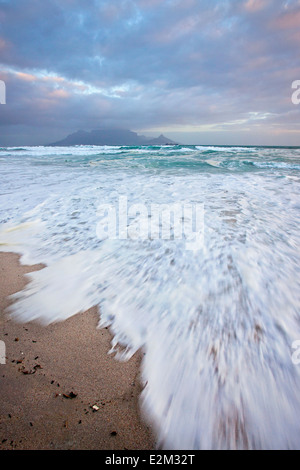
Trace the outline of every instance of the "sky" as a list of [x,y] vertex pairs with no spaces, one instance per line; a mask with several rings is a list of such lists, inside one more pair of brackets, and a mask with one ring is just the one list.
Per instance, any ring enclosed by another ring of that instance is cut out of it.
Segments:
[[0,78],[6,86],[6,104],[0,104],[0,146],[40,145],[56,141],[79,129],[118,128],[130,129],[146,136],[157,136],[161,133],[178,142],[186,144],[225,145],[300,145],[300,105],[292,102],[293,82],[300,79],[300,0],[88,0],[0,0]]

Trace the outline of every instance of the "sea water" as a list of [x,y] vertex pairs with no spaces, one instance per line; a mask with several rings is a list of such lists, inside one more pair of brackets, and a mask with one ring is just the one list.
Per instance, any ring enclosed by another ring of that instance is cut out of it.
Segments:
[[[45,324],[63,320],[96,304],[100,309],[99,326],[109,326],[113,336],[112,349],[117,359],[126,360],[141,347],[145,353],[141,369],[145,386],[141,399],[142,409],[154,425],[160,446],[167,449],[300,449],[300,365],[295,359],[295,342],[300,339],[300,236],[299,225],[300,203],[300,148],[186,146],[122,147],[75,146],[71,147],[0,148],[0,250],[20,253],[24,264],[45,263],[47,267],[29,275],[30,282],[23,291],[16,294],[10,312],[13,318],[22,322],[37,320]],[[184,224],[184,208],[202,207],[201,242],[196,249],[188,249],[186,235],[162,237],[161,221],[153,232],[139,236],[142,228],[153,217],[152,207],[168,207],[174,204],[183,209],[181,220]],[[110,219],[104,217],[103,208],[108,208],[115,217],[114,236],[107,225]],[[124,223],[128,229],[134,227],[135,236],[124,236]],[[120,214],[120,201],[126,201],[126,214]],[[122,217],[123,231],[117,231]]]

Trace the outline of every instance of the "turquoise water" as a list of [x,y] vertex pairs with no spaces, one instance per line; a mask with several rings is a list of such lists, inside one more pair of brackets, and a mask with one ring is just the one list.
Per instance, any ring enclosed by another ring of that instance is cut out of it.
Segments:
[[[45,263],[48,267],[30,275],[31,283],[18,295],[10,314],[22,321],[36,319],[46,324],[63,320],[94,305],[99,305],[100,326],[110,326],[114,339],[111,352],[120,360],[126,360],[140,347],[145,351],[142,369],[146,385],[141,398],[141,407],[154,424],[161,447],[174,449],[300,448],[300,366],[293,362],[293,342],[300,339],[299,238],[300,188],[300,148],[184,146],[143,147],[111,147],[77,146],[71,147],[0,148],[0,249],[21,253],[23,263]],[[189,234],[185,224],[193,221],[189,208],[202,208],[199,227],[194,221],[194,233],[199,228],[202,238],[197,250],[188,249]],[[151,225],[155,217],[154,208],[175,205],[179,213],[170,218],[170,237],[163,237],[162,219]],[[108,206],[116,217],[115,238],[104,234],[108,220],[103,211]],[[181,219],[183,226],[181,236],[176,236],[176,224]],[[126,201],[126,219],[121,211],[122,201]],[[120,229],[121,221],[127,232],[127,237]]]

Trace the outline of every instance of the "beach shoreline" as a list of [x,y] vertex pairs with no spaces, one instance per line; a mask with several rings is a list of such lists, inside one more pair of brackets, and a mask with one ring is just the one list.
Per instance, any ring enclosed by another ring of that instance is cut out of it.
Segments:
[[142,415],[139,405],[139,399],[142,388],[140,369],[143,352],[139,351],[128,362],[119,362],[109,353],[111,338],[108,328],[98,329],[99,315],[96,307],[75,315],[65,321],[43,326],[36,322],[18,323],[9,318],[6,310],[11,301],[8,296],[23,289],[27,282],[25,274],[43,268],[43,265],[27,266],[20,265],[18,254],[0,252],[0,271],[1,275],[0,296],[0,340],[6,344],[6,364],[0,364],[1,400],[0,405],[0,449],[37,450],[41,449],[76,450],[150,450],[155,449],[156,443],[151,428]]

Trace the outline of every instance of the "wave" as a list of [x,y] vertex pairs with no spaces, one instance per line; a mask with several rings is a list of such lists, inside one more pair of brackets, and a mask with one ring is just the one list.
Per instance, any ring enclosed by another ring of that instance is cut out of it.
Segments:
[[[287,149],[188,146],[152,147],[26,147],[8,157],[1,153],[1,178],[0,234],[0,250],[20,252],[24,264],[44,263],[47,267],[30,275],[26,288],[15,296],[11,314],[20,321],[38,319],[46,323],[64,319],[97,304],[101,313],[100,326],[109,326],[113,335],[112,350],[120,359],[126,360],[138,349],[144,349],[142,372],[146,385],[142,397],[143,409],[153,420],[161,447],[172,449],[233,448],[299,448],[300,370],[291,362],[292,342],[300,338],[299,231],[299,212],[300,202],[299,181],[300,159],[299,150]],[[194,251],[187,249],[188,234],[185,228],[192,218],[189,208],[203,205],[203,248]],[[161,236],[167,222],[151,211],[153,205],[167,209],[176,202],[182,210],[179,218],[177,211],[170,215],[170,233],[175,234],[176,223],[181,222],[181,238]],[[123,223],[122,238],[105,236],[103,228],[109,223],[103,211],[104,205],[115,217],[116,227]],[[124,220],[119,221],[121,209],[129,216]],[[137,236],[146,226],[148,230],[143,239]],[[120,197],[126,198],[127,208],[120,204]]]
[[25,151],[29,150],[27,148],[19,147],[2,147],[1,149],[0,147],[0,152],[8,152],[6,151],[15,152]]
[[248,153],[257,152],[258,148],[250,147],[240,147],[230,146],[226,147],[218,146],[196,146],[197,151],[198,150],[210,152],[227,152],[229,153],[246,152]]

